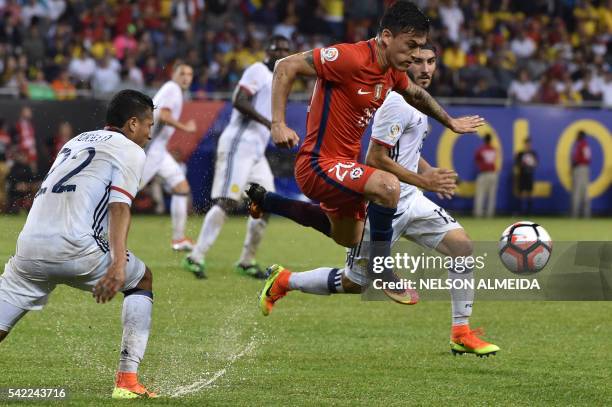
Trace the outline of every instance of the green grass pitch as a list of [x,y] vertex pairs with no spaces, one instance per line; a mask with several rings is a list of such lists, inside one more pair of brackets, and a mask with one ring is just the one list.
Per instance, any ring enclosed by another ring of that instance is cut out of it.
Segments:
[[[482,359],[469,355],[454,358],[448,350],[449,302],[443,301],[423,302],[411,308],[387,302],[363,302],[359,296],[340,295],[324,297],[295,293],[280,301],[269,318],[259,315],[257,297],[261,282],[236,275],[231,269],[240,252],[245,229],[244,218],[230,218],[207,260],[209,280],[199,281],[177,267],[181,257],[169,249],[170,220],[166,217],[134,217],[130,237],[130,247],[154,272],[155,301],[153,329],[140,373],[143,383],[164,395],[182,393],[181,397],[135,402],[141,404],[318,406],[323,405],[368,406],[413,405],[611,405],[612,399],[610,346],[612,335],[612,304],[601,302],[476,302],[471,326],[484,326],[488,338],[503,349],[494,357]],[[68,387],[72,404],[97,405],[116,404],[110,398],[119,350],[121,295],[105,306],[96,304],[89,294],[60,286],[43,312],[30,312],[0,346],[0,387]],[[262,264],[277,262],[299,271],[322,265],[343,265],[344,251],[328,239],[312,231],[274,217],[269,226],[258,259]],[[557,218],[534,219],[544,225],[555,240],[612,240],[612,219],[582,221]],[[461,220],[474,240],[495,240],[512,219]],[[15,240],[26,217],[0,217],[0,257],[3,261],[14,252]],[[188,232],[195,237],[202,222],[200,217],[191,217]]]

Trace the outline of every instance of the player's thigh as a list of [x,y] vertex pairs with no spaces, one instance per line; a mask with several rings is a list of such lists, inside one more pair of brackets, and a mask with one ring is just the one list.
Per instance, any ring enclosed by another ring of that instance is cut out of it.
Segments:
[[[164,184],[170,191],[185,194],[189,193],[189,186],[186,180],[185,174],[181,166],[172,156],[169,152],[166,152],[159,167],[157,174],[163,179]],[[180,192],[175,190],[180,189]]]
[[22,317],[28,312],[28,310],[18,307],[4,300],[0,299],[0,342],[1,342]]
[[362,234],[364,226],[364,221],[353,217],[343,216],[328,216],[331,224],[331,236],[335,242],[345,247],[353,247],[358,244]]
[[162,162],[164,158],[164,152],[161,152],[154,149],[149,149],[147,152],[139,189],[143,189],[153,178],[158,172]]
[[[403,236],[414,241],[422,246],[440,251],[447,248],[444,246],[440,246],[449,232],[457,230],[463,230],[462,226],[445,210],[425,197],[422,193],[418,193],[408,210],[401,217],[401,222],[403,225]],[[453,247],[454,255],[471,255],[471,242],[465,244],[464,250],[460,252],[460,246]],[[454,235],[461,232],[453,232]],[[444,254],[452,255],[451,254],[442,252]],[[470,251],[470,253],[464,254],[468,251]]]
[[28,260],[17,257],[11,257],[5,266],[4,272],[0,278],[0,301],[4,301],[15,306],[25,310],[37,310],[42,309],[47,302],[49,295],[55,289],[56,284],[48,278],[47,271],[54,265],[58,266],[62,263],[55,263],[45,262],[38,260]]
[[239,202],[242,198],[242,193],[248,181],[250,173],[255,163],[254,156],[240,146],[235,150],[217,150],[217,158],[215,166],[215,172],[211,194],[211,199],[226,198]]
[[[72,261],[71,268],[66,270],[60,274],[56,275],[56,281],[84,291],[92,291],[98,282],[106,273],[112,261],[110,252],[105,250],[100,250]],[[125,282],[120,291],[128,290],[137,287],[145,275],[146,267],[144,263],[130,251],[126,252],[127,260],[125,270]]]
[[274,177],[268,162],[265,156],[262,156],[258,161],[254,163],[249,174],[248,183],[256,183],[264,187],[268,191],[275,192]]
[[473,252],[473,242],[463,227],[447,231],[442,240],[437,246],[436,250],[444,255],[456,257],[459,256],[471,256]]

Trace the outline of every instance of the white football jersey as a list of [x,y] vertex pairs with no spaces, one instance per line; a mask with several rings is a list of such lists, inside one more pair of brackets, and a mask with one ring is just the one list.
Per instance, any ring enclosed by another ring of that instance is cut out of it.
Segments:
[[[371,137],[372,141],[382,144],[390,148],[390,157],[403,167],[414,172],[418,172],[418,165],[423,145],[429,130],[427,116],[408,104],[401,95],[392,91],[387,97],[382,105],[375,113]],[[417,189],[414,185],[401,183],[400,200],[398,204],[398,213],[405,211],[408,207],[411,196]]]
[[163,85],[155,95],[153,99],[154,109],[154,125],[151,134],[152,141],[147,148],[147,151],[155,149],[165,150],[168,142],[176,129],[172,126],[163,124],[159,119],[160,113],[162,109],[169,109],[174,120],[179,120],[182,112],[183,102],[183,92],[179,85],[173,81],[168,81]]
[[[238,84],[238,86],[247,91],[252,97],[252,105],[256,111],[269,120],[271,120],[271,99],[272,73],[264,63],[260,62],[256,62],[248,67],[244,72]],[[233,129],[237,132],[241,133],[239,136],[241,140],[254,144],[259,152],[263,154],[266,148],[270,138],[270,130],[265,126],[255,121],[248,119],[236,109],[233,108],[228,128]]]
[[144,150],[119,132],[107,130],[98,130],[80,134],[64,145],[37,193],[23,229],[19,236],[17,244],[17,255],[27,259],[51,261],[75,259],[98,250],[109,252],[109,245],[106,239],[108,227],[108,204],[114,202],[122,202],[130,205],[137,192],[145,160]]

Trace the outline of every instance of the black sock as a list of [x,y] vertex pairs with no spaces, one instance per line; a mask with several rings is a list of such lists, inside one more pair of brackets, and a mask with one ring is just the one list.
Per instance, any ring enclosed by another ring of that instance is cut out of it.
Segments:
[[370,259],[368,269],[371,278],[382,278],[387,281],[395,280],[393,269],[389,269],[385,267],[383,261],[383,269],[382,273],[374,273],[373,268],[376,264],[380,266],[380,261],[375,261],[376,258],[385,258],[390,256],[391,248],[391,243],[393,232],[392,223],[396,208],[389,208],[371,202],[368,207],[368,217],[370,224]]
[[267,192],[262,205],[264,212],[280,215],[290,219],[304,226],[313,228],[329,237],[331,230],[331,225],[324,211],[317,205],[287,198],[272,192]]

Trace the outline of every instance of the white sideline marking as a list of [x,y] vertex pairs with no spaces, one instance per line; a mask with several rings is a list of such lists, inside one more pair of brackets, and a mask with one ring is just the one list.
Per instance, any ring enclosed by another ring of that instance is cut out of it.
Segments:
[[208,387],[224,375],[231,366],[239,359],[254,349],[257,342],[256,339],[256,334],[253,334],[245,347],[240,352],[230,355],[230,356],[224,368],[218,371],[209,379],[201,379],[189,385],[179,386],[169,397],[179,397],[198,392]]

